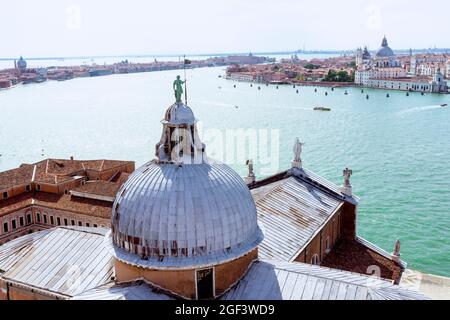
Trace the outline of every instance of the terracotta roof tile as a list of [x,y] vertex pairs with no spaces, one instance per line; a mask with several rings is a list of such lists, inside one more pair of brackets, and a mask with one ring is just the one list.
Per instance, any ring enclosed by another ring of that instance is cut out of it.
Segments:
[[4,172],[0,172],[0,190],[29,183],[31,182],[34,168],[34,166],[29,165],[25,165],[15,169],[9,170]]
[[20,210],[29,206],[32,205],[33,199],[33,193],[31,192],[27,192],[5,200],[0,200],[0,217],[7,214]]
[[401,266],[358,242],[354,240],[340,240],[330,254],[327,256],[321,264],[321,266],[349,271],[358,273],[367,274],[368,268],[371,266],[378,266],[380,269],[381,275],[380,273],[381,278],[395,280],[400,279],[402,272]]
[[110,218],[111,212],[112,203],[98,200],[88,199],[75,197],[68,195],[61,195],[41,192],[37,192],[33,198],[35,205],[56,209],[64,210],[82,214],[85,214],[103,218]]
[[72,189],[72,191],[81,192],[90,194],[114,197],[122,184],[123,183],[116,182],[118,183],[114,182],[103,181],[99,180],[101,181],[97,181],[87,182],[84,186],[80,186],[76,188]]
[[29,192],[18,195],[12,198],[0,201],[0,216],[8,214],[30,206],[35,205],[55,209],[73,212],[76,213],[90,215],[97,217],[109,219],[111,214],[112,203],[104,201],[74,197],[69,195],[63,195],[41,192]]

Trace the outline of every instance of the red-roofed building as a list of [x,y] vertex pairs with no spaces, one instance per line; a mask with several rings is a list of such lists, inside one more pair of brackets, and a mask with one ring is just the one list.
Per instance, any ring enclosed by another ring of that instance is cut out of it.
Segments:
[[26,234],[56,226],[71,226],[71,225],[92,227],[101,226],[110,226],[111,209],[115,194],[135,168],[134,162],[128,161],[104,160],[90,160],[86,161],[69,159],[47,159],[34,164],[24,164],[17,168],[0,173],[0,244],[19,237]]

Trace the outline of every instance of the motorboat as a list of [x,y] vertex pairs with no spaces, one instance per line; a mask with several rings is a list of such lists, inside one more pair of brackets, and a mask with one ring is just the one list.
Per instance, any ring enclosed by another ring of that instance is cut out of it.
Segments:
[[317,111],[331,111],[331,108],[323,107],[316,107],[312,110]]

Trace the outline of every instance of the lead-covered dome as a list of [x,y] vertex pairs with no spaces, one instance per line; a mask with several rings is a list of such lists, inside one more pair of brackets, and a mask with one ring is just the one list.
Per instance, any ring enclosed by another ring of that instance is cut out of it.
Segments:
[[17,63],[17,67],[20,69],[25,69],[27,68],[27,64],[26,60],[24,60],[22,56],[21,56],[18,61]]
[[191,108],[182,103],[175,103],[167,109],[163,123],[168,123],[173,125],[182,124],[188,124],[193,125],[196,121],[195,117]]
[[238,174],[225,164],[209,163],[186,165],[160,164],[153,160],[133,173],[119,191],[114,204],[112,216],[113,243],[116,257],[120,260],[140,266],[156,268],[190,268],[198,266],[213,265],[236,259],[255,249],[262,240],[262,234],[258,226],[256,208],[249,189]]
[[240,258],[254,250],[262,240],[263,236],[258,226],[256,208],[252,195],[241,177],[227,165],[209,160],[206,155],[205,146],[200,140],[194,115],[191,108],[179,101],[169,107],[162,122],[163,128],[161,139],[155,149],[156,159],[149,162],[134,172],[123,185],[117,194],[112,211],[112,220],[111,247],[116,258],[123,262],[141,267],[155,269],[189,269],[216,265]]
[[392,49],[389,47],[388,42],[386,37],[384,37],[382,42],[382,46],[380,48],[377,52],[376,57],[379,58],[384,58],[391,57],[395,56],[395,55]]

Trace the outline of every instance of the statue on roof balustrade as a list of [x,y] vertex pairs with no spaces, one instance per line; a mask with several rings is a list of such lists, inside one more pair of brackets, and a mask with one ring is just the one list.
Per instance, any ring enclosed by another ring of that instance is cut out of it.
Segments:
[[293,151],[294,151],[294,159],[292,163],[292,166],[295,168],[302,168],[302,159],[301,161],[302,148],[305,143],[301,143],[298,137],[296,139]]
[[353,174],[353,171],[347,168],[343,171],[344,183],[344,187],[351,187],[350,179]]

